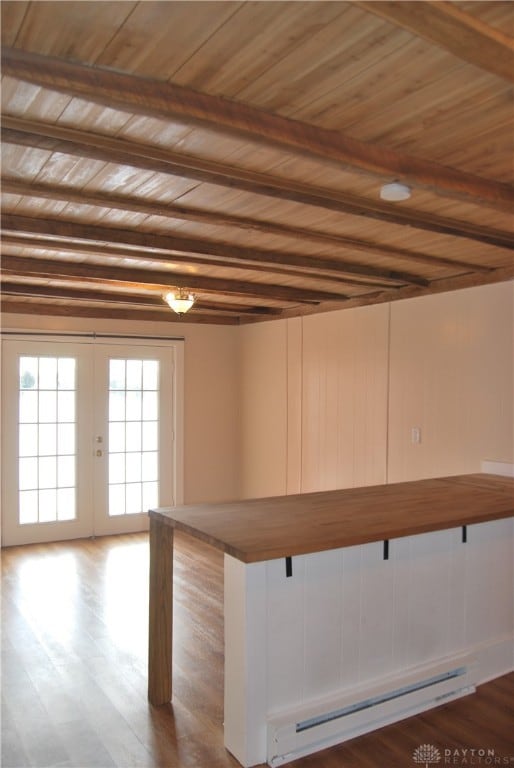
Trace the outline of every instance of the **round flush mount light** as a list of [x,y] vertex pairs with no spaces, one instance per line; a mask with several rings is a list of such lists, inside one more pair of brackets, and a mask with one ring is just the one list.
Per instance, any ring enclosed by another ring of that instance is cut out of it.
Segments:
[[411,189],[407,185],[395,182],[383,185],[380,191],[380,198],[387,201],[396,202],[403,201],[409,199],[411,195]]

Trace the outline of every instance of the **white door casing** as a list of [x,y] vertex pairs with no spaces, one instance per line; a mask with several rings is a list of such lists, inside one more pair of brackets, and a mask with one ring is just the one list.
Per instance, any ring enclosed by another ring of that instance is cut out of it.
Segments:
[[148,526],[147,507],[173,504],[182,502],[182,471],[183,342],[153,340],[43,337],[21,336],[3,340],[2,403],[2,546],[144,530]]

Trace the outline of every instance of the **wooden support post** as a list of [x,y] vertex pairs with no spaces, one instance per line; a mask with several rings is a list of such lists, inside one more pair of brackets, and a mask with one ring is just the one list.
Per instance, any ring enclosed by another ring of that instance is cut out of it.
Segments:
[[148,673],[148,699],[154,705],[160,705],[170,702],[172,694],[172,626],[173,604],[173,528],[161,522],[151,515],[150,524],[150,572],[149,595],[149,640]]

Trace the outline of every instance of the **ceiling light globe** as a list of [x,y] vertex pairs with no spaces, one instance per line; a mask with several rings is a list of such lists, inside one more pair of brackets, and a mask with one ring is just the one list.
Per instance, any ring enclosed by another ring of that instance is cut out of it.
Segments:
[[383,185],[380,191],[380,198],[387,201],[396,202],[407,200],[411,197],[411,190],[409,186],[396,182]]
[[169,292],[164,296],[165,300],[173,311],[180,315],[185,314],[193,306],[195,299],[194,295],[182,290]]

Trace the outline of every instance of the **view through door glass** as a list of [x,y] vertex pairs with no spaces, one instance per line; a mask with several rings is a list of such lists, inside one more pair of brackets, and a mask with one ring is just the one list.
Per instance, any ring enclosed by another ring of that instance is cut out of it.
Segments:
[[17,544],[143,530],[148,526],[148,508],[173,503],[174,472],[173,455],[174,381],[173,349],[156,346],[79,343],[75,344],[8,340],[3,343],[4,357],[2,389],[3,429],[2,495],[3,499],[2,544]]
[[158,418],[159,360],[123,359],[109,359],[109,431],[108,448],[109,470],[109,491],[108,514],[112,516],[136,514],[158,505],[159,467],[159,422]]
[[70,357],[19,356],[19,387],[18,408],[19,412],[18,443],[18,485],[19,521],[20,525],[76,519],[76,360]]

